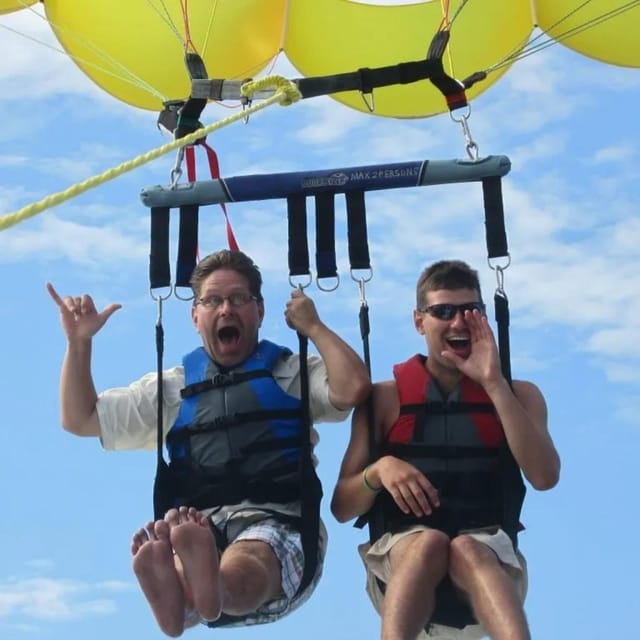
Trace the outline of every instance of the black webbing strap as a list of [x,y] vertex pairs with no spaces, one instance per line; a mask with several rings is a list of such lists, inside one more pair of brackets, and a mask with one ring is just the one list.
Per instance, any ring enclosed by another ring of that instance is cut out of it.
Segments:
[[309,262],[309,255],[307,235],[307,223],[306,200],[305,196],[301,192],[287,197],[288,221],[288,260],[290,276],[310,275]]
[[[487,252],[489,261],[494,258],[504,258],[509,256],[504,216],[504,210],[501,177],[490,177],[482,180],[483,198],[485,214],[485,225]],[[498,343],[502,372],[506,380],[511,384],[510,348],[509,339],[509,315],[508,300],[504,294],[497,290],[494,298],[496,322],[498,331]]]
[[448,75],[444,69],[442,61],[450,36],[449,31],[438,31],[432,40],[425,60],[403,62],[398,64],[374,68],[361,68],[353,72],[313,78],[302,78],[295,81],[303,98],[307,98],[347,91],[357,90],[364,94],[370,94],[376,88],[400,84],[406,84],[428,79],[445,97],[449,110],[453,110],[467,105],[465,89],[486,77],[486,73],[482,71],[471,74],[462,82]]
[[335,243],[335,195],[331,192],[323,192],[315,195],[315,212],[316,216],[315,220],[316,234],[316,264],[317,278],[336,278],[338,274],[337,269]]
[[151,289],[169,287],[171,283],[171,279],[169,257],[169,215],[170,211],[169,207],[151,207],[151,214],[150,247],[150,265],[149,269],[150,285]]
[[[526,490],[520,469],[505,439],[501,448],[499,465],[501,470],[504,496],[503,501],[503,527],[512,540],[513,545],[517,550],[517,530],[519,522],[520,510]],[[504,209],[500,176],[482,180],[485,215],[487,252],[489,261],[493,258],[509,258],[504,218]],[[497,339],[502,373],[511,387],[512,381],[509,328],[510,318],[507,296],[502,288],[500,271],[505,267],[496,267],[499,285],[494,295],[495,315],[498,335]]]
[[[476,402],[454,402],[448,403],[437,401],[429,401],[428,406],[428,411],[430,415],[446,415],[476,413],[491,413],[495,412],[495,408],[493,404]],[[399,411],[400,415],[423,413],[427,411],[427,406],[424,402],[419,404],[402,404]]]
[[162,519],[167,511],[172,505],[173,487],[170,470],[163,456],[163,446],[164,442],[163,431],[163,366],[164,334],[161,311],[162,305],[161,297],[158,301],[158,315],[155,334],[156,340],[157,368],[157,457],[156,472],[153,489],[153,500],[154,520]]
[[188,398],[201,393],[217,388],[238,384],[242,382],[263,377],[271,377],[271,372],[265,369],[258,369],[249,371],[232,371],[228,373],[217,373],[212,378],[185,386],[180,393],[182,399]]
[[[175,139],[179,139],[203,127],[199,119],[207,103],[207,98],[195,98],[190,96],[178,111],[177,123],[174,135]],[[206,79],[208,76],[206,68],[201,57],[195,53],[189,52],[185,54],[185,63],[191,79]]]
[[473,74],[466,79],[464,83],[450,76],[445,72],[442,60],[445,51],[449,41],[450,35],[450,31],[439,31],[434,37],[430,45],[427,58],[431,65],[430,81],[444,96],[450,111],[467,106],[468,102],[464,90],[476,82],[486,77],[486,73],[480,72]]
[[346,196],[347,232],[348,242],[348,249],[350,265],[351,270],[364,269],[371,269],[368,243],[367,232],[365,200],[364,191],[358,190],[356,191],[347,191]]
[[508,256],[508,252],[507,241],[504,218],[504,210],[501,183],[501,177],[491,177],[482,179],[482,185],[485,216],[487,250],[489,259]]
[[190,277],[196,265],[198,245],[198,229],[199,205],[184,205],[180,207],[178,249],[176,265],[176,272],[175,287],[190,287]]
[[320,523],[320,502],[322,495],[322,489],[313,466],[311,435],[312,421],[311,423],[308,360],[308,338],[298,332],[299,349],[302,441],[300,455],[300,469],[299,473],[300,481],[301,511],[301,543],[304,555],[304,567],[302,579],[296,594],[301,594],[311,582],[315,574],[317,566]]
[[364,93],[371,93],[373,89],[398,84],[406,84],[430,78],[431,74],[438,68],[437,61],[429,60],[421,60],[401,63],[384,67],[370,68],[361,68],[355,71],[327,76],[296,79],[296,83],[304,99],[347,91],[360,91]]
[[502,374],[511,386],[512,380],[510,349],[510,340],[509,331],[510,315],[507,297],[496,291],[494,298],[495,312],[498,335],[498,343]]

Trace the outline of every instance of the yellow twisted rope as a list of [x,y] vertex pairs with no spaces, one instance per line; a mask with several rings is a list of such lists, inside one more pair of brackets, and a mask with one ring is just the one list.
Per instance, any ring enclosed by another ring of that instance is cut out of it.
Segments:
[[244,96],[250,95],[260,89],[275,87],[276,91],[274,95],[255,105],[249,107],[240,112],[211,124],[194,132],[134,158],[95,176],[93,176],[62,191],[52,194],[17,211],[0,216],[0,231],[5,230],[21,222],[65,201],[151,161],[171,151],[194,142],[210,133],[227,125],[247,117],[273,104],[278,103],[283,106],[288,106],[302,97],[295,83],[279,76],[268,76],[261,79],[249,82],[242,86],[241,91]]

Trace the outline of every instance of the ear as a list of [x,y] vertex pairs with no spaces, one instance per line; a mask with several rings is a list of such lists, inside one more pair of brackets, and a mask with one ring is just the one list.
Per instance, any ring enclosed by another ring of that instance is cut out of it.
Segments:
[[262,324],[265,312],[264,305],[264,300],[258,302],[258,306],[259,324],[259,328]]
[[197,331],[199,331],[198,320],[198,308],[196,305],[192,305],[191,310],[191,315],[193,323]]
[[423,320],[423,315],[418,311],[414,309],[413,315],[414,325],[416,330],[419,334],[424,335]]

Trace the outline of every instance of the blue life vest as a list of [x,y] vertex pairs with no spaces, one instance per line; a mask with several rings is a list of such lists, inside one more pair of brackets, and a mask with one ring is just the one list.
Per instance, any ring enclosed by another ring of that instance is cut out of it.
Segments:
[[180,392],[183,398],[177,418],[166,439],[172,473],[175,483],[174,504],[184,504],[201,509],[222,505],[232,505],[248,499],[257,504],[268,502],[287,503],[300,499],[301,411],[301,401],[283,391],[271,375],[275,364],[282,358],[292,354],[289,350],[267,341],[261,341],[248,359],[234,368],[224,369],[213,362],[202,346],[184,357],[185,388]]

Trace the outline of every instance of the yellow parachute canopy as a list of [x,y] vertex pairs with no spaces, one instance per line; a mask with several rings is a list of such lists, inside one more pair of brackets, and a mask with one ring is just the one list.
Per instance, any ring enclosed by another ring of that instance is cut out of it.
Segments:
[[[46,15],[63,47],[78,65],[94,82],[117,98],[138,107],[160,111],[165,101],[185,99],[190,94],[190,80],[184,64],[184,50],[195,51],[201,55],[210,78],[241,79],[257,76],[282,51],[303,76],[328,75],[424,59],[432,39],[443,22],[443,6],[449,5],[448,17],[452,19],[450,43],[444,57],[445,71],[460,80],[478,71],[490,71],[487,79],[474,85],[466,94],[472,99],[501,77],[528,41],[536,25],[576,51],[617,65],[640,66],[640,47],[636,46],[640,23],[640,7],[625,0],[484,0],[430,1],[399,5],[374,5],[348,0],[127,0],[118,11],[113,0],[45,0]],[[447,110],[444,98],[427,80],[374,90],[375,115],[398,117],[424,117]],[[369,108],[357,91],[333,96],[348,106],[365,111]]]
[[5,14],[13,12],[18,10],[23,9],[35,3],[38,0],[0,0],[0,14]]

